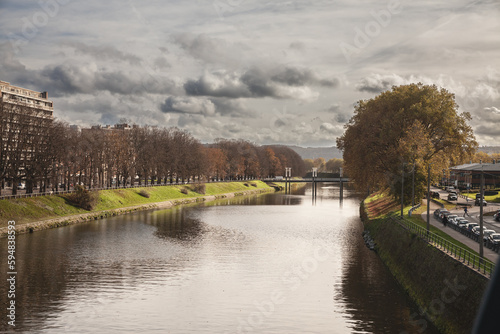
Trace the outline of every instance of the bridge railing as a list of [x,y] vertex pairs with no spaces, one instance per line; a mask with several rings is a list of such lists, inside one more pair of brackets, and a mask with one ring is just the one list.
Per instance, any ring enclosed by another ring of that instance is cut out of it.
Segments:
[[494,271],[495,267],[494,263],[484,257],[482,258],[477,254],[469,251],[432,232],[427,232],[427,229],[411,221],[404,218],[393,216],[391,216],[387,219],[390,219],[412,233],[414,233],[423,240],[451,256],[465,265],[483,274],[488,277],[490,277]]

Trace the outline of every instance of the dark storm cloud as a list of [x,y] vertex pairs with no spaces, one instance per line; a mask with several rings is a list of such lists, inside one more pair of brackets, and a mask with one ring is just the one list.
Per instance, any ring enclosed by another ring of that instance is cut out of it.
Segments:
[[153,77],[136,73],[125,72],[121,70],[109,70],[96,68],[92,65],[80,66],[73,64],[64,64],[60,65],[50,65],[39,71],[31,71],[34,78],[38,78],[41,83],[37,86],[46,87],[53,90],[55,95],[64,95],[78,93],[92,94],[101,91],[124,95],[133,94],[163,94],[170,93],[174,89],[175,85],[171,80],[159,77]]
[[243,51],[248,48],[241,44],[235,44],[229,43],[222,39],[210,37],[205,34],[196,35],[191,33],[184,33],[180,34],[173,35],[174,42],[187,52],[192,57],[203,61],[207,63],[216,64],[223,64],[226,66],[234,64],[239,64],[244,56]]
[[237,74],[224,72],[214,72],[216,73],[204,74],[197,80],[189,80],[184,84],[184,88],[187,95],[198,96],[202,96],[225,97],[229,98],[252,97],[251,93],[247,86],[242,83],[240,78]]
[[252,97],[269,97],[280,98],[277,93],[276,85],[271,82],[268,73],[264,69],[258,68],[252,68],[243,74],[240,78],[241,83],[243,83],[251,93]]
[[210,116],[215,114],[215,106],[213,102],[207,99],[203,98],[190,97],[178,96],[171,96],[166,99],[160,106],[160,110],[164,113],[196,114],[205,115]]
[[74,49],[77,54],[88,55],[98,60],[105,61],[120,61],[127,62],[131,65],[140,65],[142,59],[135,55],[128,53],[123,52],[114,47],[110,45],[105,45],[95,46],[89,45],[79,42],[64,42],[63,45],[68,46]]
[[241,100],[230,100],[222,98],[213,98],[182,96],[170,96],[161,104],[160,109],[163,113],[175,113],[195,115],[214,116],[216,115],[234,117],[246,117],[251,116],[254,112],[249,111]]
[[48,65],[41,69],[28,69],[20,62],[14,59],[9,52],[0,52],[0,77],[5,78],[9,78],[13,84],[38,89],[41,87],[45,90],[50,92],[50,96],[65,96],[73,94],[95,94],[99,92],[108,92],[121,95],[136,94],[142,95],[147,93],[154,94],[165,94],[172,93],[175,89],[175,84],[172,80],[162,77],[154,77],[150,75],[145,75],[139,71],[135,72],[128,72],[118,69],[105,69],[97,67],[95,64],[65,63],[56,65],[52,64]]
[[339,83],[338,79],[319,79],[315,73],[311,70],[306,68],[300,68],[286,67],[270,78],[273,81],[281,83],[286,85],[293,86],[318,85],[329,87],[336,87]]
[[236,100],[232,100],[221,98],[215,98],[213,97],[208,99],[215,105],[217,113],[223,116],[238,117],[248,117],[254,115],[255,117],[255,112],[248,110],[244,104],[240,99]]
[[[206,96],[236,98],[256,98],[269,97],[278,99],[287,98],[294,98],[296,90],[290,88],[305,88],[309,89],[309,86],[338,87],[339,79],[321,79],[310,69],[287,67],[271,70],[264,67],[253,67],[241,73],[221,71],[210,73],[206,73],[197,80],[188,80],[184,85],[186,94],[194,96]],[[306,92],[306,97],[312,93]],[[305,96],[301,95],[296,98],[302,98]]]
[[498,123],[494,124],[495,123],[490,123],[488,124],[484,124],[477,126],[474,130],[475,135],[484,136],[488,136],[497,137],[498,135]]

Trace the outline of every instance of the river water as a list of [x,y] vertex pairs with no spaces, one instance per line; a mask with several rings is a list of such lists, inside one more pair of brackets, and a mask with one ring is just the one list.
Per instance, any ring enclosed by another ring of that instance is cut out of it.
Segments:
[[[401,289],[376,254],[365,247],[361,234],[363,228],[359,218],[359,201],[346,192],[343,201],[339,201],[339,188],[333,185],[323,184],[314,203],[309,188],[304,188],[291,195],[279,193],[217,201],[212,203],[137,213],[78,225],[16,236],[16,332],[35,333],[417,333],[421,327],[415,327],[410,320],[418,311]],[[12,328],[7,322],[7,284],[4,278],[0,284],[2,305],[0,330],[11,332]],[[2,278],[6,277],[7,239],[1,239],[0,244]],[[425,333],[438,333],[429,323]]]

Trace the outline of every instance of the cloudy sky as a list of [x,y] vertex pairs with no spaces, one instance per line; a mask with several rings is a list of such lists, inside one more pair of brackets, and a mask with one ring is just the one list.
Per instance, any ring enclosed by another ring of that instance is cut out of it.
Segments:
[[277,143],[311,146],[332,146],[353,113],[353,104],[358,100],[371,98],[395,85],[417,82],[437,85],[455,93],[461,111],[469,111],[473,117],[471,124],[481,145],[500,145],[500,5],[498,1],[429,0],[415,1],[397,0],[379,1],[357,0],[205,0],[191,1],[169,0],[85,0],[0,0],[0,80],[39,91],[47,91],[55,104],[55,117],[76,125],[114,124],[125,119],[130,123],[184,128],[205,143],[220,137],[248,139],[260,144]]

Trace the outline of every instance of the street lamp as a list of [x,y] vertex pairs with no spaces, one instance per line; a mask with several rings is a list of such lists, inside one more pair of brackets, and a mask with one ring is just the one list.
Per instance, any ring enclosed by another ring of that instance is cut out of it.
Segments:
[[402,170],[402,178],[401,195],[401,211],[400,215],[402,219],[403,218],[404,200],[404,168],[405,164],[403,161]]
[[429,163],[428,168],[427,188],[427,222],[426,220],[427,226],[426,225],[427,230],[427,235],[429,234],[430,226],[430,172],[432,163]]
[[[290,181],[291,175],[291,167],[285,167],[285,193],[288,193],[291,189],[291,185]],[[287,181],[288,179],[288,183]]]
[[314,167],[312,169],[312,174],[313,182],[312,180],[313,190],[313,199],[316,195],[316,184],[315,179],[317,176],[317,169],[318,168]]

